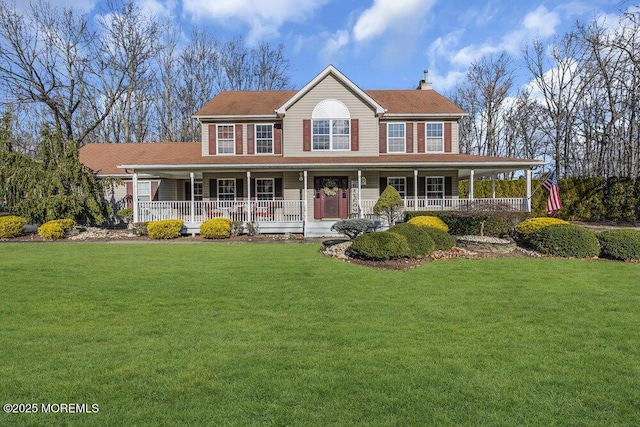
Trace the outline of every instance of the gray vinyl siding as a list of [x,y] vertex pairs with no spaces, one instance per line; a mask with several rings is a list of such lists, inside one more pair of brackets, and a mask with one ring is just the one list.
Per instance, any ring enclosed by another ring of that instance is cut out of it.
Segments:
[[[329,75],[307,93],[287,111],[283,123],[284,134],[283,149],[283,155],[287,157],[328,157],[351,156],[378,156],[378,121],[372,108],[348,89],[336,80],[333,76]],[[349,110],[351,119],[359,119],[359,151],[303,151],[303,119],[311,119],[313,110],[317,104],[326,99],[337,99],[344,103]]]
[[166,201],[181,200],[177,198],[176,186],[177,187],[175,179],[162,179],[159,186],[158,191],[158,201]]

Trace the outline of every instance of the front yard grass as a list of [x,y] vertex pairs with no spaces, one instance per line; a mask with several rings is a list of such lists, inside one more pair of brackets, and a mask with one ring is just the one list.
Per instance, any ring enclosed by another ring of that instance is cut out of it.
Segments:
[[549,259],[493,259],[437,261],[408,271],[386,271],[349,264],[322,256],[313,244],[123,244],[76,243],[30,244],[0,243],[0,403],[98,403],[98,414],[0,414],[0,424],[23,425],[455,425],[638,425],[640,414],[640,265],[615,262]]

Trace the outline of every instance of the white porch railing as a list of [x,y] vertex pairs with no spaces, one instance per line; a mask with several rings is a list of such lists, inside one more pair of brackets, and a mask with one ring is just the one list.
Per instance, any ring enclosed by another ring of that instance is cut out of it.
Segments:
[[298,200],[275,200],[271,201],[201,201],[193,202],[193,216],[191,211],[192,201],[162,201],[138,202],[139,222],[155,221],[169,219],[180,219],[186,222],[194,222],[199,223],[211,218],[228,218],[233,221],[250,222],[301,222],[303,214],[303,202]]
[[[480,198],[471,200],[467,199],[417,199],[417,206],[414,198],[404,199],[405,210],[412,211],[431,211],[446,210],[461,211],[479,209],[488,210],[492,208],[504,210],[511,210],[515,212],[526,212],[527,208],[527,198]],[[363,212],[363,216],[368,217],[373,216],[373,208],[377,200],[362,200],[361,204]]]

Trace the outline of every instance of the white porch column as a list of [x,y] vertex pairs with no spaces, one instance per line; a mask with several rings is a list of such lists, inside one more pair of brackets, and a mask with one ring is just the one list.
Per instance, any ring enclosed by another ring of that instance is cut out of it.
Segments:
[[527,169],[526,172],[526,200],[527,198],[526,205],[526,212],[531,212],[531,196],[532,198],[531,189],[531,169]]
[[472,201],[474,200],[474,170],[470,170],[469,185],[469,200]]
[[414,209],[412,210],[417,211],[418,209],[418,170],[414,170]]
[[306,222],[307,224],[308,210],[308,197],[307,193],[308,179],[308,175],[307,170],[304,170],[303,173],[304,180],[303,201],[303,224],[304,236],[306,237],[307,231]]
[[139,218],[138,197],[138,175],[139,174],[135,173],[133,174],[132,193],[133,218],[133,220],[134,224],[138,222],[139,222]]
[[252,222],[251,203],[251,172],[247,170],[246,174],[247,178],[247,198],[248,200],[246,205],[247,219],[248,222]]
[[491,178],[492,182],[492,198],[495,199],[496,197],[496,178],[495,174],[492,174]]
[[358,218],[363,218],[362,201],[362,181],[361,183],[362,175],[362,171],[358,169],[357,173],[358,187]]
[[194,181],[194,172],[190,172],[190,186],[191,190],[190,211],[190,222],[193,223],[195,222],[195,208],[194,189],[195,185]]

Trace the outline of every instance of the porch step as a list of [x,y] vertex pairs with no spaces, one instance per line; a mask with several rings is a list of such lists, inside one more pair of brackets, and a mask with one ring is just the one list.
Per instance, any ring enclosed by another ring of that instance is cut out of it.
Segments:
[[331,230],[331,226],[338,221],[309,221],[306,225],[305,233],[306,237],[336,237],[343,236],[342,234]]

